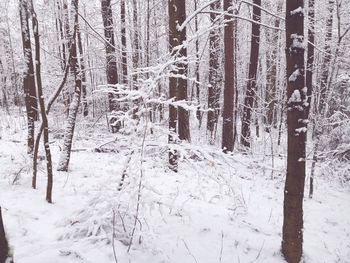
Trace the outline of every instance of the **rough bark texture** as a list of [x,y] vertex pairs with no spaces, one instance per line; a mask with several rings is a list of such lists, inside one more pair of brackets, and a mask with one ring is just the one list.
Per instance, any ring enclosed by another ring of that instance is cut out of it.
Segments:
[[[118,77],[116,57],[115,43],[114,34],[114,29],[113,31],[114,26],[112,10],[111,5],[111,0],[101,0],[101,6],[102,14],[104,29],[104,36],[106,40],[105,46],[106,54],[106,67],[107,81],[108,85],[113,85],[109,88],[115,88],[112,86],[118,84]],[[115,100],[116,96],[112,93],[108,93],[109,106],[109,110],[112,114],[119,109],[118,104]],[[120,128],[120,123],[113,118],[110,120],[112,132],[117,132]]]
[[305,177],[305,161],[307,114],[309,105],[307,97],[308,91],[305,87],[304,48],[304,25],[303,0],[288,0],[286,7],[286,52],[287,74],[287,115],[288,137],[287,162],[287,172],[284,193],[284,207],[282,247],[283,254],[287,261],[291,263],[298,263],[302,255],[303,231],[303,200]]
[[259,58],[260,34],[261,9],[257,6],[261,6],[261,0],[255,0],[252,2],[256,5],[253,8],[253,20],[257,22],[252,24],[251,45],[250,57],[249,72],[247,88],[245,96],[241,135],[241,144],[246,147],[250,147],[251,127],[250,129],[251,119],[251,114],[255,96],[256,98],[257,84],[256,85],[257,78],[258,62]]
[[[220,38],[220,31],[215,29],[210,31],[209,40],[209,73],[208,96],[208,109],[209,109],[207,117],[207,129],[209,133],[210,143],[214,145],[215,139],[215,133],[218,121],[220,110],[220,106],[219,102],[221,90],[222,78],[222,74],[220,70],[220,55],[221,51]],[[213,11],[220,11],[221,7],[220,1],[210,4],[210,9]],[[218,14],[212,13],[210,15],[210,19],[212,26],[218,17]]]
[[124,84],[126,84],[128,81],[128,71],[127,56],[127,52],[126,33],[126,17],[125,0],[121,0],[120,4],[120,8],[121,30],[121,34],[122,54],[122,74],[123,78],[122,79]]
[[29,24],[29,17],[28,4],[27,0],[20,0],[20,13],[21,29],[25,67],[23,79],[23,86],[25,97],[25,104],[27,113],[28,131],[27,142],[28,150],[27,148],[28,153],[32,153],[34,146],[34,121],[38,119],[37,110],[38,106],[37,101],[35,80],[34,73],[34,69],[31,44]]
[[0,263],[5,263],[6,260],[8,256],[8,244],[5,233],[4,225],[2,217],[1,206],[0,208]]
[[[76,39],[72,39],[72,58],[70,62],[73,73],[74,74],[75,86],[74,96],[70,106],[68,121],[64,136],[64,141],[60,158],[57,170],[60,171],[68,171],[68,169],[70,158],[72,144],[77,115],[80,102],[82,86],[82,82],[81,69],[79,68],[77,54],[77,46]],[[78,0],[74,0],[73,3],[75,11],[74,27],[76,31],[78,27]]]
[[[178,26],[182,25],[186,18],[186,1],[174,0],[169,0],[168,4],[169,12],[169,40],[171,55],[177,59],[187,57],[187,51],[185,47],[181,47],[180,50],[174,51],[174,48],[183,44],[186,39],[186,27],[181,31],[178,30]],[[169,108],[169,128],[171,132],[176,132],[177,125],[178,123],[178,135],[180,140],[190,140],[189,121],[189,115],[187,110],[179,106],[177,111],[174,106],[170,105]],[[187,79],[180,77],[181,78],[169,77],[169,96],[171,99],[185,101],[187,100]],[[182,62],[176,62],[177,69],[176,72],[171,73],[187,76],[187,64]],[[177,171],[177,157],[175,152],[169,152],[169,163],[171,168],[175,171]],[[169,139],[169,143],[174,143],[175,141],[174,137],[170,134]]]
[[[225,152],[229,151],[233,151],[234,144],[233,125],[233,121],[234,117],[233,113],[234,109],[234,88],[235,79],[234,71],[235,73],[234,56],[234,23],[231,16],[225,15],[224,19],[227,20],[226,25],[224,31],[224,49],[225,59],[224,68],[225,72],[224,89],[223,119],[222,138],[222,148]],[[229,9],[232,5],[232,0],[224,0],[224,12],[228,12],[232,15],[232,8],[230,11]]]

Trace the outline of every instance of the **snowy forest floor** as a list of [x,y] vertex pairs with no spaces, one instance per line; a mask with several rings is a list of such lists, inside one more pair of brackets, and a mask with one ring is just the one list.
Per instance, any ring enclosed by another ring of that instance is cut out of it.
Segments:
[[[167,168],[166,135],[146,135],[143,152],[141,148],[142,138],[118,134],[114,135],[106,131],[104,120],[92,125],[93,121],[80,121],[76,129],[74,144],[68,173],[54,171],[53,205],[45,202],[46,176],[45,160],[39,162],[38,190],[31,189],[31,161],[26,152],[26,139],[25,119],[14,115],[8,116],[1,113],[0,137],[0,204],[3,210],[5,227],[16,263],[81,262],[101,263],[116,262],[113,251],[113,246],[118,262],[146,263],[151,262],[187,263],[262,262],[271,263],[284,262],[280,250],[283,215],[283,191],[285,175],[285,156],[283,149],[276,149],[273,169],[271,165],[271,157],[266,157],[263,153],[243,155],[237,152],[231,155],[224,155],[216,146],[205,146],[199,142],[184,147],[183,158],[180,162],[179,173],[174,173]],[[350,189],[334,180],[316,174],[314,199],[304,198],[304,262],[350,262]],[[50,139],[55,169],[57,164],[62,143],[63,125],[64,120],[52,119]],[[118,190],[124,169],[127,173],[122,189]],[[140,179],[141,183],[139,211],[137,209]],[[128,250],[134,226],[135,230],[130,251]]]

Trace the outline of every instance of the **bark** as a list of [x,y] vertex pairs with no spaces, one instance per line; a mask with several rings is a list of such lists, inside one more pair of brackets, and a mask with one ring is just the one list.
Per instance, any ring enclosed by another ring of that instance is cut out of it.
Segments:
[[33,152],[34,144],[34,121],[38,119],[37,110],[38,107],[37,102],[36,89],[34,73],[34,69],[32,53],[29,23],[28,3],[27,0],[20,0],[20,11],[21,31],[25,64],[25,67],[23,79],[23,86],[25,97],[25,103],[27,114],[27,119],[28,131],[27,142],[28,146],[27,150],[28,154]]
[[[65,59],[67,56],[68,49],[66,41],[71,38],[69,26],[69,22],[68,5],[67,0],[63,0],[63,11],[64,31],[64,41],[63,39],[64,50],[65,56],[64,54]],[[66,85],[63,92],[63,100],[65,112],[67,117],[69,116],[69,110],[71,98],[70,90],[69,89],[69,85]],[[66,58],[64,62],[65,66],[69,63],[71,62],[67,60]]]
[[[182,47],[176,52],[174,48],[180,45],[183,45],[186,40],[186,27],[181,31],[178,30],[178,26],[182,25],[186,18],[186,1],[174,0],[169,0],[168,4],[169,12],[169,43],[172,56],[176,59],[183,59],[187,57],[187,51],[186,47]],[[169,97],[172,99],[185,102],[187,99],[187,79],[185,78],[187,75],[187,62],[175,62],[177,68],[176,72],[171,72],[185,77],[169,77]],[[170,105],[169,108],[169,126],[170,132],[176,132],[176,127],[178,124],[178,135],[180,140],[185,140],[190,141],[189,118],[189,114],[187,110],[180,106],[176,110],[174,106]],[[177,171],[177,153],[169,152],[169,163],[171,168],[175,171]],[[173,135],[169,135],[169,143],[174,143],[175,141]]]
[[8,96],[7,94],[6,81],[6,76],[2,63],[1,58],[0,60],[0,83],[3,95],[2,104],[2,105],[6,110],[7,114],[9,114]]
[[[195,88],[196,86],[196,97],[198,105],[200,105],[200,76],[199,72],[200,68],[199,45],[199,38],[198,36],[195,43],[196,61],[196,65],[195,69],[196,77]],[[201,126],[202,115],[200,110],[200,106],[198,106],[196,113],[196,117],[199,122],[199,129]],[[195,16],[195,32],[199,31],[198,30],[198,16]],[[198,0],[195,0],[194,3],[194,9],[197,10],[197,5]]]
[[[134,29],[133,36],[133,55],[132,59],[133,63],[133,69],[136,70],[139,68],[140,60],[140,50],[139,37],[140,39],[139,33],[140,27],[139,29],[138,15],[138,11],[137,0],[133,0],[133,31]],[[150,15],[149,8],[149,0],[147,2],[147,7],[146,36],[146,46],[147,44],[146,53],[146,67],[150,66],[149,65],[149,13]],[[133,114],[133,118],[137,120],[137,113],[139,110],[138,108],[139,100],[135,100],[134,103]],[[138,74],[133,73],[133,88],[134,90],[138,90],[137,82],[138,78]],[[151,113],[152,115],[152,110]]]
[[[308,42],[307,59],[306,82],[306,86],[308,89],[308,102],[310,106],[311,104],[311,92],[313,88],[313,80],[314,58],[314,50],[315,38],[314,34],[315,28],[315,1],[313,0],[309,0],[308,5]],[[312,166],[310,175],[309,198],[312,198],[313,194],[313,186],[314,172],[317,159],[317,151],[314,151],[312,163]],[[315,147],[316,150],[318,147],[318,142],[316,142]]]
[[8,256],[9,251],[8,244],[5,233],[4,225],[2,216],[1,207],[0,208],[0,263],[5,263],[6,260]]
[[[235,88],[234,86],[235,80],[234,49],[234,23],[229,15],[225,15],[224,19],[230,22],[227,22],[224,30],[224,49],[225,59],[224,68],[225,72],[224,89],[223,119],[222,144],[222,148],[224,152],[233,151],[234,142],[233,127],[233,121],[234,117],[233,113],[234,109],[234,93]],[[224,0],[224,12],[228,12],[232,15],[232,8],[230,11],[229,9],[232,5],[232,0]]]
[[282,241],[282,252],[286,260],[291,263],[298,263],[302,255],[303,231],[303,202],[305,178],[305,163],[307,116],[309,105],[307,95],[309,93],[305,87],[304,48],[304,25],[303,0],[288,0],[286,7],[286,52],[287,74],[287,124],[288,128],[287,171],[284,193],[283,226]]
[[[114,87],[118,82],[118,77],[116,57],[115,43],[114,34],[114,29],[113,31],[114,26],[112,10],[111,4],[111,0],[101,0],[101,11],[103,20],[104,30],[104,36],[106,40],[105,46],[106,54],[106,67],[107,81],[108,85],[111,85],[110,88],[115,89]],[[110,114],[118,110],[119,110],[118,103],[115,101],[116,97],[112,92],[108,94],[109,108]],[[120,122],[118,122],[113,118],[110,120],[112,132],[118,132],[120,128]]]
[[253,8],[253,20],[257,22],[252,24],[251,39],[251,46],[250,57],[249,72],[247,88],[244,101],[244,105],[242,122],[241,137],[241,144],[246,147],[250,147],[251,127],[250,129],[251,119],[251,114],[255,96],[256,98],[257,86],[257,80],[258,60],[259,56],[260,36],[260,29],[261,13],[261,9],[258,7],[261,6],[261,0],[252,0],[255,5]]
[[77,37],[79,53],[79,62],[81,70],[82,88],[81,92],[82,94],[82,107],[83,115],[84,117],[88,116],[88,107],[87,96],[86,81],[87,83],[86,76],[85,63],[84,56],[81,34],[80,28],[78,24],[77,26]]
[[121,34],[122,54],[122,79],[124,84],[127,84],[128,82],[128,71],[127,56],[127,52],[126,33],[126,17],[125,0],[121,0],[120,5],[121,5],[120,9],[121,11],[120,15],[121,23]]
[[[68,121],[64,137],[64,141],[60,158],[57,170],[59,171],[63,171],[67,172],[69,164],[72,145],[72,143],[78,110],[80,103],[81,94],[82,86],[82,80],[81,69],[79,68],[77,54],[77,45],[75,37],[72,41],[72,58],[70,62],[73,73],[74,74],[75,86],[74,96],[70,106],[69,116],[67,121]],[[77,31],[78,25],[78,0],[74,0],[73,3],[75,12],[74,25],[75,30]]]
[[[215,132],[218,122],[219,115],[220,111],[220,106],[219,102],[221,90],[222,78],[222,74],[220,68],[220,55],[221,51],[220,38],[220,31],[214,29],[210,31],[209,40],[209,73],[208,96],[208,106],[207,125],[207,129],[209,133],[209,138],[210,144],[214,144],[215,140]],[[210,5],[210,9],[213,11],[220,11],[221,7],[220,0]],[[218,18],[218,14],[210,13],[210,20],[212,26]]]
[[49,132],[48,121],[45,109],[45,105],[42,86],[41,73],[40,47],[39,31],[39,27],[36,14],[34,10],[33,3],[32,6],[32,22],[33,32],[35,43],[35,51],[36,79],[41,116],[43,126],[44,140],[44,145],[45,153],[47,168],[47,181],[46,198],[47,202],[52,203],[52,195],[53,179],[52,164],[52,160],[49,142]]

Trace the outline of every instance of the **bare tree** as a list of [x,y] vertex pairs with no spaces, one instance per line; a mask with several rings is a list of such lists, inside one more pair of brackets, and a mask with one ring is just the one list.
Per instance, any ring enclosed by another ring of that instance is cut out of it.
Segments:
[[31,0],[31,4],[32,24],[34,38],[35,44],[35,63],[36,67],[35,69],[38,94],[40,109],[41,116],[42,120],[44,137],[43,135],[46,161],[47,169],[47,185],[46,198],[47,202],[52,203],[52,197],[53,177],[52,164],[52,160],[49,141],[49,132],[48,121],[46,113],[42,86],[41,71],[40,47],[39,31],[39,27],[36,13],[35,13],[33,4]]
[[304,44],[304,23],[303,0],[288,0],[286,7],[286,46],[287,92],[288,108],[287,115],[288,137],[287,162],[287,172],[284,193],[283,225],[282,242],[282,252],[287,261],[291,263],[298,263],[302,255],[303,231],[303,202],[305,178],[305,161],[307,121],[308,117],[308,95],[309,93],[305,87],[305,78],[304,55],[305,51]]
[[[70,106],[68,121],[66,128],[65,127],[64,141],[60,158],[57,170],[60,171],[68,171],[68,167],[70,158],[72,143],[78,110],[80,102],[82,86],[82,79],[81,70],[78,64],[77,51],[77,42],[75,38],[72,41],[72,57],[70,62],[72,71],[73,71],[75,83],[75,87],[74,96]],[[73,0],[73,4],[75,12],[74,19],[74,27],[77,32],[79,20],[78,22],[78,0]]]
[[[186,40],[186,26],[182,30],[178,30],[186,18],[186,1],[174,0],[169,0],[168,4],[169,12],[169,42],[172,56],[178,60],[184,60],[187,56],[187,49],[183,46],[178,50],[174,49],[177,47],[183,45]],[[190,140],[189,119],[189,115],[187,110],[180,106],[176,109],[173,105],[169,105],[169,129],[171,133],[176,133],[178,127],[178,135],[180,140]],[[187,101],[187,79],[184,77],[187,76],[187,66],[186,62],[179,61],[175,64],[177,68],[176,73],[183,76],[181,77],[169,77],[169,97],[174,100]],[[169,163],[172,170],[177,171],[177,154],[173,152],[169,152]],[[175,139],[173,134],[169,134],[169,143],[174,143]]]
[[[103,20],[104,30],[104,34],[106,42],[105,41],[106,59],[106,64],[107,84],[112,86],[108,88],[115,89],[114,85],[118,84],[118,73],[117,68],[116,53],[114,33],[114,26],[112,9],[111,4],[111,0],[101,0],[101,11]],[[109,106],[109,110],[112,114],[119,109],[118,104],[116,101],[116,97],[111,91],[108,95]],[[118,132],[120,128],[120,123],[116,119],[112,117],[110,121],[112,125],[110,125],[113,133]]]
[[233,125],[234,115],[233,117],[234,105],[234,88],[235,79],[234,71],[235,73],[234,56],[234,47],[235,43],[234,34],[234,23],[231,18],[233,12],[232,7],[233,0],[224,0],[224,4],[223,8],[226,13],[224,18],[226,23],[224,31],[224,52],[225,56],[224,69],[225,71],[224,88],[223,120],[222,137],[222,147],[225,152],[229,151],[233,151],[234,144]]
[[8,252],[9,248],[8,249],[8,244],[5,233],[4,225],[2,215],[1,206],[0,209],[0,263],[5,263],[6,260],[8,256]]
[[250,147],[251,127],[250,129],[251,119],[251,114],[253,106],[254,98],[256,97],[257,87],[257,74],[259,57],[260,35],[261,7],[261,0],[253,0],[253,19],[257,23],[252,23],[250,55],[249,72],[247,88],[244,101],[244,108],[242,121],[241,138],[241,144],[246,147]]

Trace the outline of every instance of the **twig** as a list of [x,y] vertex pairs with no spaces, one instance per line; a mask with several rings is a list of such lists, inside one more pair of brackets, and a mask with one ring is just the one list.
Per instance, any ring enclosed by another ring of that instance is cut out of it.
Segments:
[[112,225],[113,223],[112,228],[113,226],[112,233],[112,245],[114,257],[115,262],[118,263],[118,260],[116,254],[114,239],[115,237],[115,211],[113,210],[112,209],[113,213],[113,220]]
[[191,252],[184,239],[182,239],[183,242],[189,254],[190,255],[191,255],[195,262],[198,263],[198,262],[195,257]]

